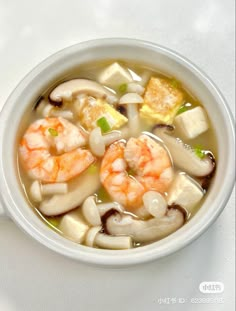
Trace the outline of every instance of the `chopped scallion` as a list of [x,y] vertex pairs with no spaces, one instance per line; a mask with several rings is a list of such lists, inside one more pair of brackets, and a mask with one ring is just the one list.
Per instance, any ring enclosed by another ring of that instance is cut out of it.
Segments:
[[203,159],[205,157],[205,153],[202,147],[200,146],[196,146],[194,149],[194,151],[197,157],[200,157],[198,158]]
[[90,174],[94,174],[98,173],[98,166],[94,164],[93,164],[89,166],[87,170],[88,173]]
[[97,199],[100,201],[105,202],[109,202],[111,199],[108,193],[105,189],[106,188],[101,187],[97,192]]
[[98,119],[96,123],[97,123],[97,127],[98,125],[101,129],[102,133],[105,133],[109,131],[110,129],[111,131],[111,128],[106,118],[104,117],[100,117],[102,118]]
[[122,93],[125,93],[127,90],[127,85],[125,82],[123,85],[122,83],[119,87],[119,91]]
[[48,132],[49,132],[51,136],[55,137],[58,136],[58,133],[56,129],[50,128],[49,127]]
[[188,110],[189,109],[185,106],[181,106],[178,111],[177,114],[178,115]]

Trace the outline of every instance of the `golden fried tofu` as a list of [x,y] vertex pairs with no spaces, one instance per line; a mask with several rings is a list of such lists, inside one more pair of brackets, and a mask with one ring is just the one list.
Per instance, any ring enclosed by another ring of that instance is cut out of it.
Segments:
[[183,103],[184,96],[182,92],[177,88],[171,84],[168,80],[161,78],[153,77],[149,80],[144,96],[144,102],[140,110],[140,116],[152,122],[156,122],[160,123],[171,124],[178,110]]
[[102,118],[105,118],[107,123],[108,123],[111,130],[118,129],[128,122],[128,119],[123,115],[116,110],[109,104],[104,100],[102,99],[87,98],[81,103],[81,102],[76,104],[77,107],[75,107],[77,112],[80,119],[81,125],[87,130],[91,130],[98,126],[97,121]]

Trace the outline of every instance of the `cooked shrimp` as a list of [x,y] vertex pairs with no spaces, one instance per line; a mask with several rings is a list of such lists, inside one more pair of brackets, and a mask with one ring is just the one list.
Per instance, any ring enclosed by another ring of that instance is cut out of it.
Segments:
[[86,136],[84,132],[70,122],[60,117],[56,118],[47,118],[38,120],[31,124],[26,131],[20,143],[19,152],[21,161],[29,176],[34,179],[40,180],[43,182],[65,182],[78,175],[94,162],[94,157],[88,150],[79,148],[86,144]]
[[169,186],[173,179],[173,170],[171,160],[165,148],[146,135],[142,135],[138,138],[130,138],[125,149],[125,159],[132,170],[136,172],[136,177],[141,183],[145,187],[146,191],[153,190],[163,193],[167,190]]
[[[142,204],[142,197],[145,192],[151,190],[155,190],[162,193],[167,190],[173,178],[173,174],[172,163],[166,150],[160,145],[146,135],[142,135],[138,138],[130,138],[126,146],[124,142],[120,141],[112,144],[108,149],[105,154],[102,162],[100,175],[101,177],[101,181],[112,199],[127,207],[129,209],[134,209],[140,207]],[[130,176],[127,171],[128,167],[133,170],[135,176]]]
[[127,173],[127,164],[124,158],[125,144],[123,141],[119,141],[110,145],[106,152],[102,161],[100,174],[101,180],[105,188],[112,198],[112,199],[125,206],[129,208],[134,208],[141,205],[142,201],[142,196],[145,192],[144,188],[141,183]]

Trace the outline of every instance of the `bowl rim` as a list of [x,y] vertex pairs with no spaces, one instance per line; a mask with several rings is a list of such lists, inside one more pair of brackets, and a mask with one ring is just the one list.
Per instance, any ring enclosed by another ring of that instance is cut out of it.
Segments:
[[[184,239],[179,239],[178,243],[169,248],[163,248],[162,253],[155,252],[155,249],[147,246],[142,246],[140,252],[117,251],[103,250],[99,250],[100,254],[89,251],[87,247],[79,245],[78,252],[73,251],[50,239],[41,232],[30,226],[27,220],[17,207],[10,193],[10,189],[4,173],[2,158],[1,156],[0,163],[0,171],[4,181],[0,185],[1,192],[0,197],[1,200],[1,195],[8,212],[17,225],[31,236],[49,248],[68,257],[92,264],[107,266],[127,266],[151,261],[171,254],[193,242],[197,238],[213,223],[224,209],[231,194],[234,184],[234,175],[227,176],[227,194],[222,197],[216,210],[210,216],[207,220],[203,217],[199,228],[191,231],[191,235]],[[90,48],[98,46],[113,45],[115,46],[123,44],[130,46],[151,49],[157,52],[165,54],[175,61],[182,64],[186,68],[194,73],[202,82],[208,86],[210,90],[221,104],[228,122],[227,127],[231,135],[230,141],[235,141],[234,136],[233,116],[225,99],[218,88],[207,75],[189,60],[187,58],[172,50],[159,44],[137,39],[121,38],[104,38],[85,41],[62,49],[46,58],[36,66],[22,79],[9,96],[1,112],[0,133],[0,143],[2,144],[3,140],[1,136],[3,131],[4,118],[8,116],[8,105],[13,104],[18,95],[30,81],[51,64],[55,63],[58,60],[66,53],[78,52],[84,48]],[[16,208],[11,208],[13,204]]]

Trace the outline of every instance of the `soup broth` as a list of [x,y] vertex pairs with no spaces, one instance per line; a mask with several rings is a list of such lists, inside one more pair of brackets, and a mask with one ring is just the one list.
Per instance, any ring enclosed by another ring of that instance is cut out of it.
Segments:
[[217,159],[217,143],[210,120],[204,107],[184,86],[184,82],[137,63],[110,60],[105,62],[86,64],[63,76],[47,89],[36,103],[31,103],[31,111],[23,122],[19,132],[18,164],[20,180],[29,205],[45,224],[63,236],[77,243],[93,247],[108,249],[125,249],[142,246],[159,240],[175,232],[191,219],[203,204],[214,175]]

